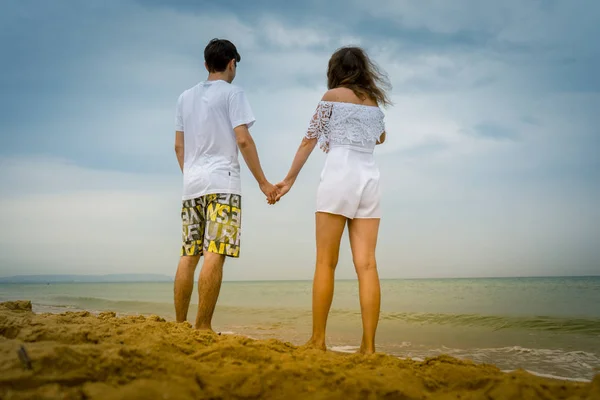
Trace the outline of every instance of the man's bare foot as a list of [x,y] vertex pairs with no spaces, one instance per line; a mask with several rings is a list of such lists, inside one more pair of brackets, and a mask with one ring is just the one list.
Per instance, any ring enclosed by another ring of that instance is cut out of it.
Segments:
[[326,346],[324,341],[316,341],[312,339],[311,339],[303,346],[302,347],[306,348],[315,349],[319,350],[326,351]]

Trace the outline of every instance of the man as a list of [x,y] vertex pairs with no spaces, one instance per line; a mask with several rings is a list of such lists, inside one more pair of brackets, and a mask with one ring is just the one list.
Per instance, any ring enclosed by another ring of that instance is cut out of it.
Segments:
[[177,101],[176,118],[175,150],[180,167],[183,173],[183,205],[181,214],[183,227],[181,255],[176,275],[174,288],[176,316],[178,322],[186,321],[193,287],[194,273],[200,257],[205,255],[199,279],[199,305],[195,325],[197,329],[212,331],[211,321],[221,287],[223,267],[226,257],[239,257],[241,226],[241,186],[238,148],[269,203],[274,204],[278,190],[267,181],[262,170],[255,144],[248,129],[256,122],[243,89],[231,84],[236,75],[237,64],[241,59],[235,46],[228,40],[214,39],[205,47],[204,56],[209,78],[182,93]]

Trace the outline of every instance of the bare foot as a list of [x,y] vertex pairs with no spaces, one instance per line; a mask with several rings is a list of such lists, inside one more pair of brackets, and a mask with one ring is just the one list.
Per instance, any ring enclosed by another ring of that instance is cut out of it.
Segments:
[[212,328],[211,326],[195,326],[195,330],[196,328],[197,330],[209,333],[216,334],[216,333]]
[[324,341],[316,341],[312,339],[311,339],[303,346],[302,347],[306,348],[315,349],[319,350],[326,351],[326,346]]
[[375,353],[375,349],[373,348],[368,348],[367,346],[361,345],[361,346],[358,352],[360,354],[367,355],[371,355]]

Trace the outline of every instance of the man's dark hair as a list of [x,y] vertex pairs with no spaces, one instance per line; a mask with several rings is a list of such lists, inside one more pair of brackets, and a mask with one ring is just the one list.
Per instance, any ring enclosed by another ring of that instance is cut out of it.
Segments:
[[204,58],[209,72],[224,72],[228,64],[231,60],[235,60],[236,62],[240,62],[241,58],[234,44],[228,40],[215,38],[209,42],[204,51]]

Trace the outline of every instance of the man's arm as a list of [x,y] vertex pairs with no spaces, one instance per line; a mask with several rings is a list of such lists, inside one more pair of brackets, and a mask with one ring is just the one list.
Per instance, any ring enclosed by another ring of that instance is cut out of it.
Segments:
[[234,128],[237,144],[248,167],[259,185],[260,189],[267,197],[269,204],[274,204],[278,191],[276,187],[267,181],[261,166],[255,143],[246,125],[244,124]]
[[184,157],[184,132],[182,131],[176,131],[175,136],[175,151],[180,168],[183,173]]

